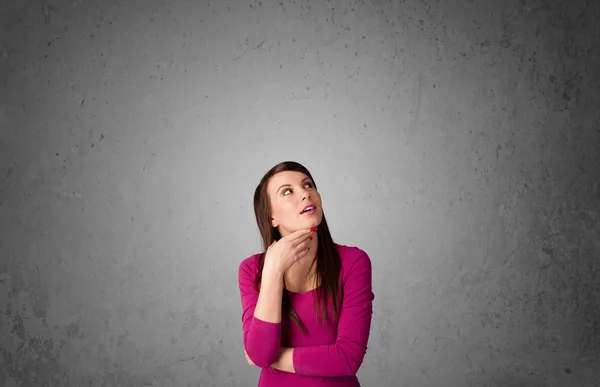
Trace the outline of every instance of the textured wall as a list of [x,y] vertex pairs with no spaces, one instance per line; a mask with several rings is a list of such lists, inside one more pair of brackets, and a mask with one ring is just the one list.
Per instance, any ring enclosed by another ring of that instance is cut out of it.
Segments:
[[364,386],[600,386],[600,100],[599,6],[597,1],[354,1],[181,1],[1,1],[0,20],[0,386],[252,386],[259,372],[246,364],[241,341],[241,308],[236,280],[239,261],[260,250],[251,204],[253,190],[263,173],[280,160],[297,160],[313,171],[336,242],[359,246],[370,254],[374,267],[375,310],[368,354],[358,375]]

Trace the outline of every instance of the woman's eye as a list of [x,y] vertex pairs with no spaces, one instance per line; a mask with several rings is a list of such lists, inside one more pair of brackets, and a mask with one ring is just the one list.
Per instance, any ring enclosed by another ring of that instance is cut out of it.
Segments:
[[[313,187],[312,183],[308,182],[306,183],[305,184],[305,188],[307,185],[310,189],[311,188]],[[290,191],[291,193],[291,189],[287,188],[289,189],[285,189],[282,193],[285,197],[286,193],[286,192]]]

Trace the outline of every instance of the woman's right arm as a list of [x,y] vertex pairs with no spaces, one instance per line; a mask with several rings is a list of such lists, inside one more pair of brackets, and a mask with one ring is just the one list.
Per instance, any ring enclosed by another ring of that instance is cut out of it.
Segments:
[[254,289],[254,280],[257,274],[256,269],[252,270],[250,262],[244,260],[239,268],[239,283],[242,305],[243,340],[245,349],[251,360],[260,368],[269,368],[279,355],[281,340],[281,322],[283,282],[283,274],[267,267],[263,268],[260,293],[256,293]]
[[262,271],[261,286],[259,294],[254,291],[254,281],[257,274],[257,259],[248,259],[242,262],[239,269],[239,285],[243,311],[242,318],[245,350],[249,358],[260,368],[269,368],[279,355],[281,340],[281,327],[283,280],[284,273],[293,263],[307,256],[309,250],[308,243],[312,238],[311,233],[317,229],[306,229],[297,231],[282,238],[268,247],[266,254]]

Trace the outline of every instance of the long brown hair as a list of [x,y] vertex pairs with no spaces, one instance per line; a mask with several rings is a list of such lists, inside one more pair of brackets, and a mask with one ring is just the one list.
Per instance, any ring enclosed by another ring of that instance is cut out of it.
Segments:
[[[329,230],[324,213],[323,212],[322,220],[318,227],[318,247],[316,257],[316,295],[315,312],[318,318],[320,315],[322,323],[326,322],[328,300],[331,299],[332,303],[334,321],[338,317],[340,298],[339,292],[340,286],[340,281],[341,260]],[[257,224],[262,238],[263,252],[260,256],[258,274],[254,283],[254,288],[257,293],[261,281],[266,251],[274,239],[277,241],[282,237],[277,228],[272,227],[269,197],[267,191],[267,185],[271,177],[279,172],[288,171],[301,172],[310,178],[316,190],[317,185],[309,171],[299,163],[292,161],[284,161],[271,168],[262,178],[254,193],[254,208]],[[282,311],[286,312],[302,331],[306,332],[305,326],[300,320],[291,305],[290,300],[284,290],[282,300]],[[317,308],[320,303],[321,311]]]

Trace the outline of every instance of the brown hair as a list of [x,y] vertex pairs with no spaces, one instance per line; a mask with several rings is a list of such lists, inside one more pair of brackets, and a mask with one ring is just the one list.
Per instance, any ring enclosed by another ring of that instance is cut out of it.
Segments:
[[[318,247],[316,257],[316,296],[315,311],[316,315],[321,317],[321,321],[325,322],[327,318],[327,307],[329,296],[332,302],[334,320],[338,317],[340,300],[339,293],[339,276],[341,268],[341,260],[329,230],[324,213],[323,212],[322,220],[318,227]],[[282,239],[279,230],[271,225],[271,214],[269,198],[267,191],[267,185],[271,177],[279,172],[288,171],[301,172],[311,179],[316,190],[317,186],[309,171],[299,163],[292,161],[284,161],[271,168],[262,178],[254,193],[254,208],[257,224],[261,235],[264,252],[260,254],[259,265],[259,271],[254,283],[255,292],[258,292],[258,287],[261,282],[262,274],[266,252],[272,241]],[[282,311],[286,312],[302,331],[306,333],[306,329],[291,306],[289,298],[284,290],[282,300]],[[317,307],[320,302],[322,309],[322,315]]]

